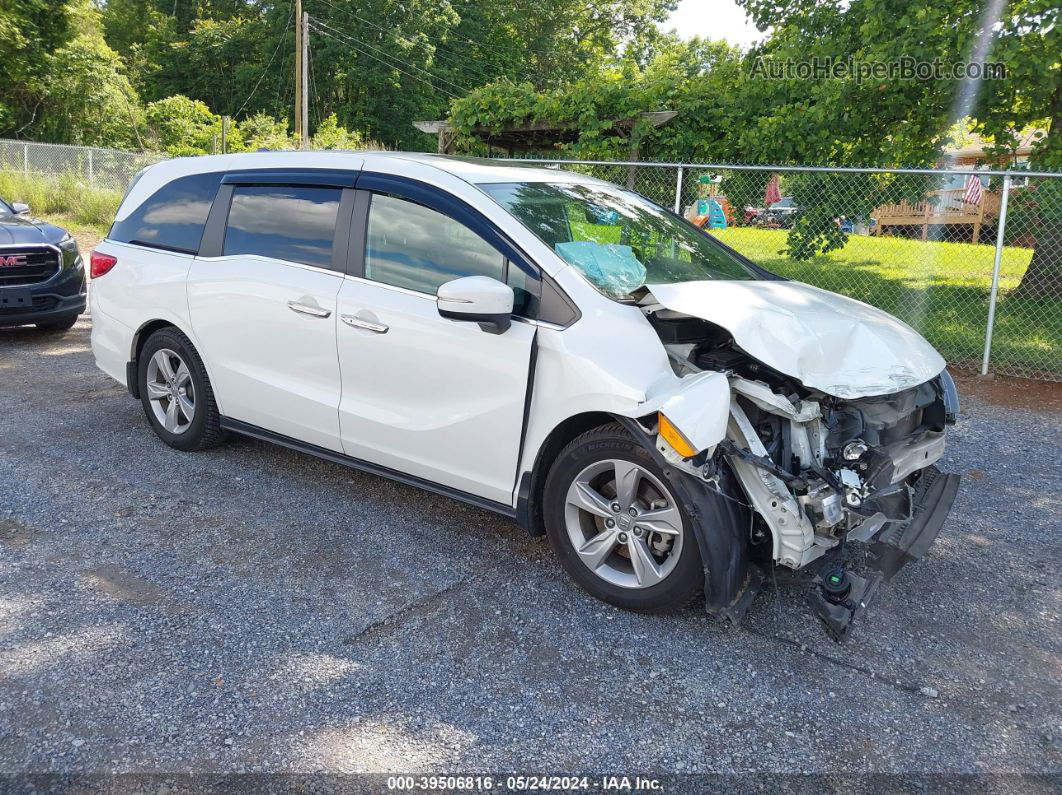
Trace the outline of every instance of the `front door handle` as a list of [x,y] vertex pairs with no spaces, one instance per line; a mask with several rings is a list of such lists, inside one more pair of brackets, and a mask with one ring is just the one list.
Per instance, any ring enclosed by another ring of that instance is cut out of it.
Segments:
[[353,315],[345,315],[341,315],[341,320],[349,326],[367,330],[381,334],[386,333],[389,329],[388,325],[363,319]]
[[319,307],[306,304],[295,301],[288,301],[287,304],[292,311],[318,318],[327,318],[332,314],[330,310]]

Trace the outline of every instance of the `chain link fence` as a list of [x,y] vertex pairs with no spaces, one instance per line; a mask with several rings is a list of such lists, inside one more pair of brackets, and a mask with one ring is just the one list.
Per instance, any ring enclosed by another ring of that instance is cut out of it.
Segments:
[[59,176],[73,176],[89,186],[124,192],[133,177],[143,168],[164,159],[166,155],[91,147],[38,143],[13,140],[0,140],[0,170],[30,175]]
[[[771,271],[878,306],[918,329],[956,367],[1062,382],[1062,174],[961,170],[846,169],[730,165],[521,160],[586,173],[630,188],[687,217],[710,234]],[[164,155],[0,139],[0,171],[73,177],[90,186],[122,191],[141,168],[164,159]]]
[[1062,174],[953,170],[826,169],[786,167],[535,160],[536,164],[582,172],[632,189],[681,214],[723,242],[774,273],[846,295],[881,308],[907,322],[936,346],[954,367],[1062,382]]

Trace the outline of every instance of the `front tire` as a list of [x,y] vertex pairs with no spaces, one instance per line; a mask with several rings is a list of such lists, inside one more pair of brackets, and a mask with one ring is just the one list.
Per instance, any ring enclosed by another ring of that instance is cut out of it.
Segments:
[[616,423],[589,430],[568,444],[553,463],[544,488],[545,527],[551,545],[567,572],[588,594],[617,607],[643,613],[674,612],[687,606],[703,587],[704,574],[691,514],[651,455]]
[[186,336],[173,327],[154,332],[145,343],[138,360],[138,386],[144,411],[153,429],[162,441],[173,448],[184,451],[204,450],[215,446],[224,440],[225,433],[220,426],[220,416],[206,372],[200,356]]

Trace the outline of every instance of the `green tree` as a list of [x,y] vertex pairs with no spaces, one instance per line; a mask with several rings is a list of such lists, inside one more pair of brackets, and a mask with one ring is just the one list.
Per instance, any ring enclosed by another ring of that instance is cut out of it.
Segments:
[[238,128],[239,148],[248,151],[268,150],[273,151],[282,151],[294,148],[294,141],[289,131],[287,123],[263,113],[257,113],[239,123]]
[[[771,38],[751,57],[806,60],[813,56],[855,57],[865,62],[893,62],[905,57],[928,63],[972,59],[1004,64],[1006,79],[852,81],[848,80],[750,80],[746,100],[774,110],[759,117],[742,144],[756,156],[765,156],[770,146],[780,159],[859,165],[933,165],[955,122],[972,116],[975,130],[996,141],[999,154],[1005,152],[1018,134],[1030,125],[1042,125],[1049,131],[1038,143],[1031,162],[1035,169],[1062,170],[1062,9],[1056,0],[1014,0],[1007,4],[986,4],[978,0],[958,0],[932,5],[906,0],[858,0],[848,3],[801,0],[739,0],[761,29],[773,27]],[[1030,205],[1037,241],[1035,255],[1018,291],[1020,295],[1062,297],[1062,237],[1057,230],[1062,219],[1062,185],[1051,179],[1020,200]],[[808,252],[842,243],[826,226],[826,193],[807,211],[790,234],[790,249]],[[998,19],[987,17],[993,8],[1003,9]]]
[[[310,117],[312,129],[335,113],[339,126],[360,131],[391,146],[416,147],[431,143],[411,126],[415,119],[446,117],[451,99],[499,78],[528,82],[536,88],[554,87],[592,71],[625,47],[635,51],[656,36],[655,23],[666,17],[676,0],[535,0],[503,5],[457,0],[308,0],[303,5],[312,18],[310,73]],[[146,102],[178,94],[205,102],[213,111],[242,119],[261,112],[293,122],[293,40],[291,0],[107,0],[103,8],[108,43],[123,55],[132,82]]]
[[318,149],[352,151],[366,148],[366,143],[360,133],[356,131],[349,131],[340,125],[335,114],[331,114],[320,123],[312,139],[312,148]]
[[64,46],[72,32],[69,4],[52,0],[0,0],[0,37],[5,43],[5,55],[0,61],[0,136],[7,137],[23,136],[31,133],[34,125],[46,110],[42,107],[48,81],[49,55]]
[[[147,104],[145,110],[145,116],[153,149],[164,151],[173,156],[180,156],[210,153],[221,139],[222,123],[221,116],[212,112],[205,103],[180,95],[176,95]],[[242,142],[234,128],[232,146],[233,150],[240,150]]]
[[[731,121],[728,93],[741,77],[741,54],[724,43],[695,39],[685,42],[670,38],[657,41],[644,66],[632,57],[615,60],[559,87],[538,91],[531,82],[515,83],[505,79],[481,87],[453,103],[450,121],[468,146],[474,146],[471,134],[477,128],[496,130],[529,122],[546,121],[578,128],[578,140],[561,147],[574,157],[594,159],[627,159],[635,143],[644,156],[659,160],[733,159],[738,151],[728,133]],[[645,111],[674,110],[678,115],[668,124],[657,128],[639,117]],[[633,127],[617,127],[616,120],[635,120]]]
[[[1056,0],[1017,0],[1010,4],[1000,24],[991,57],[1007,65],[1007,80],[987,82],[976,111],[980,131],[997,142],[997,152],[1006,152],[1025,128],[1035,126],[1047,132],[1036,143],[1029,163],[1032,170],[1062,171],[1062,9]],[[1062,299],[1062,178],[1034,180],[1032,189],[1014,193],[1016,230],[1034,235],[1036,242],[1034,255],[1016,293],[1022,297]]]
[[120,57],[105,43],[98,11],[90,0],[76,0],[71,6],[71,17],[76,34],[63,46],[48,54],[44,63],[48,78],[42,90],[42,112],[33,128],[35,134],[52,142],[127,148],[137,147],[143,121],[139,98],[124,73]]

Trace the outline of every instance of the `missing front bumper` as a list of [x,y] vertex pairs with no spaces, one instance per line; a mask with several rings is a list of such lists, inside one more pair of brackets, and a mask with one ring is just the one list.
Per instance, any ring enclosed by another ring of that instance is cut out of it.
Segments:
[[925,469],[915,485],[912,496],[912,520],[905,525],[889,525],[872,539],[871,548],[876,557],[873,565],[888,581],[905,565],[924,556],[938,535],[949,514],[957,495],[960,479],[958,475],[941,473],[937,468],[932,466]]
[[872,537],[869,543],[873,556],[867,572],[858,575],[839,566],[828,569],[824,561],[814,578],[815,585],[811,593],[811,606],[827,634],[839,643],[846,639],[856,617],[867,608],[881,583],[889,580],[905,565],[924,556],[938,535],[953,505],[959,487],[959,475],[945,474],[931,466],[924,470],[912,488],[912,519],[904,524],[892,523]]

